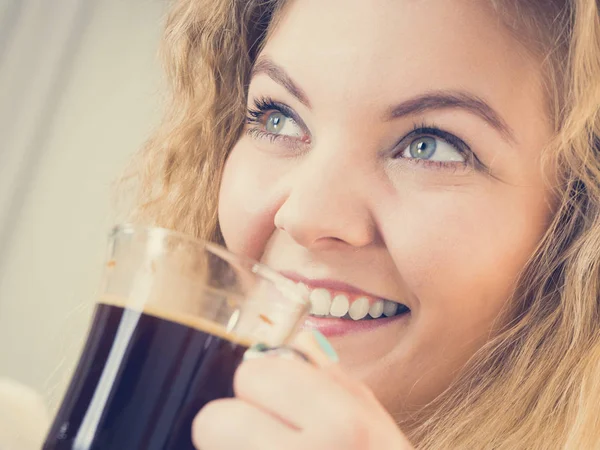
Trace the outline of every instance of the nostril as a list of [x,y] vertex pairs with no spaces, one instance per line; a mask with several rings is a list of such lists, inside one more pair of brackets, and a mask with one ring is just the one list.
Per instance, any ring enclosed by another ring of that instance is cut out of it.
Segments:
[[316,244],[321,243],[325,244],[326,243],[335,244],[339,244],[346,243],[346,241],[340,238],[332,236],[333,237],[321,237],[315,240],[314,243]]
[[306,248],[317,247],[321,249],[332,247],[348,246],[360,248],[373,244],[376,233],[376,228],[370,212],[365,206],[354,200],[350,201],[345,197],[325,198],[321,195],[295,191],[295,195],[290,194],[275,213],[273,219],[276,229],[283,231],[299,244]]

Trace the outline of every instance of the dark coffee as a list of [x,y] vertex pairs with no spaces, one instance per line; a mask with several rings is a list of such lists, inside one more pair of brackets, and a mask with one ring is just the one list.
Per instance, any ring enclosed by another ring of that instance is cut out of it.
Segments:
[[186,324],[166,319],[150,311],[141,312],[115,305],[99,304],[96,308],[91,329],[81,358],[65,397],[48,435],[42,450],[190,450],[194,448],[191,441],[191,427],[193,419],[200,409],[211,400],[233,396],[232,382],[235,370],[248,346],[231,338],[214,325],[207,322]]

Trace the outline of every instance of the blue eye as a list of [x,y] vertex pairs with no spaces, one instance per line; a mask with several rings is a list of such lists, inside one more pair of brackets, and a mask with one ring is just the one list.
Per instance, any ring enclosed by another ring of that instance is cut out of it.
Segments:
[[300,138],[304,135],[303,131],[294,120],[283,113],[279,111],[272,111],[271,113],[267,113],[264,123],[264,127],[266,132],[276,135],[281,135]]
[[414,158],[425,159],[430,159],[435,153],[437,148],[437,144],[435,139],[430,137],[422,137],[411,142],[409,149],[410,156]]
[[453,145],[437,137],[431,136],[419,136],[411,141],[409,145],[402,151],[401,158],[424,160],[428,161],[449,162],[465,162],[466,159],[463,153]]
[[279,112],[275,112],[270,114],[265,124],[265,129],[269,132],[276,134],[278,134],[283,127],[287,118],[286,116]]

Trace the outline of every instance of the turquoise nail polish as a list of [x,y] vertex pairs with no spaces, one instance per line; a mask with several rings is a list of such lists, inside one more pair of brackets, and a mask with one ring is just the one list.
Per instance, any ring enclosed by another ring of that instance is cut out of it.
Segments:
[[257,343],[252,346],[244,353],[243,358],[244,361],[251,359],[255,359],[257,358],[264,357],[269,349],[266,345],[261,343]]
[[339,358],[337,354],[327,339],[322,333],[315,329],[313,329],[312,332],[316,340],[320,347],[329,358],[332,362],[339,362]]

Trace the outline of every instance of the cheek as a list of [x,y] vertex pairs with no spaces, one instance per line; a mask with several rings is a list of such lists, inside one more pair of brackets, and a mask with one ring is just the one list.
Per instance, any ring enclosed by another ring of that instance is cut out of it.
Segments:
[[504,186],[485,189],[481,187],[471,193],[446,191],[425,193],[405,197],[402,207],[396,209],[403,213],[389,216],[384,222],[398,225],[385,230],[388,248],[403,280],[418,300],[417,318],[421,317],[425,329],[446,332],[449,339],[459,334],[473,338],[489,331],[493,321],[504,306],[514,287],[514,283],[546,228],[549,214],[540,191],[508,188]]
[[278,194],[277,181],[278,177],[275,168],[264,161],[262,155],[253,151],[250,145],[242,138],[233,149],[226,163],[220,189],[218,214],[220,227],[227,246],[233,252],[245,255],[258,260],[261,256],[267,242],[274,230],[274,216],[279,206],[281,195]]

